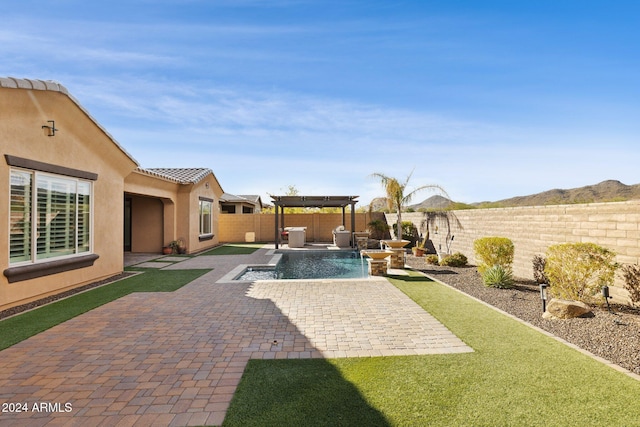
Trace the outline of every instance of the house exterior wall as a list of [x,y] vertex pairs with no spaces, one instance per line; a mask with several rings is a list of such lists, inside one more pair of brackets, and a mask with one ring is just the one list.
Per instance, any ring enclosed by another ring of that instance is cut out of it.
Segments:
[[[139,228],[132,224],[132,252],[141,252],[160,253],[163,246],[167,245],[172,241],[180,239],[184,241],[188,253],[197,252],[215,246],[219,241],[218,231],[219,199],[223,192],[218,182],[213,175],[209,175],[197,183],[193,184],[184,184],[150,175],[139,171],[134,171],[125,179],[125,192],[130,195],[154,199],[162,203],[161,227],[156,226],[159,217],[157,211],[148,203],[132,207],[132,216],[146,222],[148,213],[151,223],[147,224],[138,223]],[[213,201],[213,238],[201,241],[199,237],[199,202],[201,198]],[[149,238],[150,242],[142,243],[137,241]],[[148,235],[149,232],[156,233],[152,236]]]
[[[25,303],[117,274],[123,270],[122,243],[124,177],[137,166],[134,160],[129,156],[67,95],[59,91],[0,87],[0,149],[2,154],[97,174],[97,179],[93,182],[92,205],[92,231],[93,253],[100,257],[90,266],[10,283],[5,275],[0,275],[0,309]],[[9,266],[9,221],[10,167],[3,157],[0,161],[0,206],[0,223],[6,224],[0,230],[0,239],[6,243],[0,245],[0,265],[4,272]],[[55,120],[56,134],[52,137],[47,136],[41,125],[48,125],[47,120]]]
[[[178,198],[179,203],[178,214],[178,228],[176,237],[184,239],[188,253],[198,252],[214,246],[219,243],[219,199],[223,192],[213,175],[210,175],[196,184],[189,185],[182,188]],[[212,222],[213,237],[204,241],[199,238],[199,229],[200,225],[199,216],[199,203],[201,199],[213,200]]]
[[150,253],[158,252],[163,248],[164,228],[164,205],[162,200],[149,197],[134,196],[130,198],[132,203],[131,234],[131,252]]
[[[621,202],[506,208],[453,211],[461,226],[452,226],[452,233],[455,237],[451,247],[451,252],[461,252],[469,258],[470,263],[477,264],[473,248],[473,241],[481,237],[496,236],[507,237],[513,241],[515,249],[513,269],[515,275],[525,278],[533,278],[532,259],[534,255],[544,255],[550,245],[572,242],[591,242],[616,252],[618,263],[635,264],[640,262],[640,200]],[[403,213],[402,217],[403,221],[411,221],[419,228],[425,215],[421,213]],[[612,295],[620,299],[626,299],[627,295],[622,286],[622,280],[617,276],[615,289],[611,290]],[[395,223],[397,215],[393,214],[386,214],[388,224]],[[432,235],[436,248],[444,234]]]

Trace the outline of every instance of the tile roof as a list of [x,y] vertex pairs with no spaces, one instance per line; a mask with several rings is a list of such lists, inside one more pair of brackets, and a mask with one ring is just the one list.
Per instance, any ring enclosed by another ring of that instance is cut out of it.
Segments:
[[71,95],[66,87],[59,83],[51,80],[20,79],[11,77],[0,77],[0,88],[35,90],[59,92],[65,95],[93,122],[114,144],[118,148],[138,166],[138,163],[114,138],[80,103],[76,98]]
[[245,197],[231,194],[227,193],[222,193],[224,194],[220,197],[220,201],[225,202],[250,202]]
[[197,183],[213,172],[210,168],[147,168],[145,169],[139,168],[142,172],[146,172],[152,175],[160,177],[183,184]]

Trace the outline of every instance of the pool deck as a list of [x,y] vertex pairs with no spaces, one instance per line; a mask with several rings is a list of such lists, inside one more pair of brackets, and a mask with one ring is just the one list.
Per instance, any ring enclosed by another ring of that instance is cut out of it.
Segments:
[[[186,257],[137,256],[126,261],[149,268],[175,269],[208,268],[214,269],[173,293],[137,293],[126,296],[61,324],[0,352],[0,403],[27,403],[28,413],[0,413],[0,426],[37,426],[90,425],[95,426],[220,425],[249,359],[282,359],[397,356],[471,352],[470,348],[384,278],[329,280],[297,280],[245,282],[229,280],[230,273],[240,265],[268,265],[275,255],[269,246],[248,255],[230,255]],[[35,412],[32,405],[50,402],[49,411]]]

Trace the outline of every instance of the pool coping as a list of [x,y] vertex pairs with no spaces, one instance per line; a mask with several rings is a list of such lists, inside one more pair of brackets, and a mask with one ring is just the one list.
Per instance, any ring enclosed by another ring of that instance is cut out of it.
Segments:
[[[266,263],[239,264],[214,283],[248,283],[256,280],[237,280],[248,268],[265,269],[274,268],[282,257],[283,253],[290,252],[295,252],[300,251],[295,249],[270,249],[266,252],[265,256],[271,256],[271,259]],[[353,278],[321,278],[317,279],[274,279],[270,280],[264,279],[260,281],[302,280],[317,280],[321,281],[332,280],[353,280]],[[347,249],[341,248],[339,249],[315,249],[312,251],[335,251],[337,250],[346,252],[349,251],[357,251],[352,248]],[[360,280],[369,280],[374,276],[369,276],[365,278],[357,278]]]

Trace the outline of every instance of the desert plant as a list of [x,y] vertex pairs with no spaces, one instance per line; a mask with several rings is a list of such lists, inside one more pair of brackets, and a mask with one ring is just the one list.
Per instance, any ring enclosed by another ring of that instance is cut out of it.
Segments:
[[384,238],[386,233],[389,231],[389,226],[386,221],[380,220],[372,220],[367,224],[371,238],[374,239],[380,240]]
[[468,260],[466,256],[459,252],[454,253],[454,254],[443,257],[441,261],[440,260],[440,265],[444,266],[457,267],[462,267],[467,265]]
[[629,293],[629,297],[632,305],[636,306],[640,305],[640,266],[637,264],[633,265],[624,265],[621,269],[623,278],[625,283],[624,287]]
[[411,172],[402,184],[396,178],[380,173],[373,173],[372,177],[380,179],[381,183],[385,189],[387,202],[389,207],[397,212],[397,223],[396,238],[400,239],[402,235],[401,229],[402,217],[401,219],[402,212],[405,206],[410,203],[413,197],[417,192],[425,189],[438,190],[446,195],[446,193],[439,185],[427,185],[421,186],[407,193],[407,187],[413,172]]
[[430,265],[439,265],[439,260],[438,255],[434,254],[430,254],[425,257],[425,262]]
[[544,271],[546,263],[546,259],[542,256],[538,255],[535,255],[532,260],[533,270],[533,276],[536,283],[541,284],[548,284],[548,279]]
[[505,268],[501,265],[495,265],[483,271],[482,277],[484,284],[489,287],[502,288],[502,289],[511,288],[514,282],[512,274],[511,269]]
[[514,252],[514,247],[513,243],[510,239],[503,237],[485,237],[474,240],[474,249],[476,257],[479,262],[478,267],[479,272],[482,274],[488,269],[499,264],[504,270],[511,272],[511,266],[513,262]]
[[169,249],[170,247],[172,251],[172,254],[177,254],[179,253],[179,249],[181,245],[181,241],[179,240],[172,240],[168,245]]
[[[401,225],[401,230],[402,232],[401,239],[410,241],[411,243],[406,246],[412,248],[419,239],[419,234],[417,229],[413,222],[409,221],[403,221]],[[392,228],[397,230],[397,223],[393,224]]]
[[614,252],[593,243],[567,243],[550,246],[546,251],[546,265],[544,270],[549,282],[549,291],[550,295],[557,298],[581,301],[587,303],[599,302],[599,299],[594,298],[601,290],[603,286],[613,286],[614,277],[617,266]]

